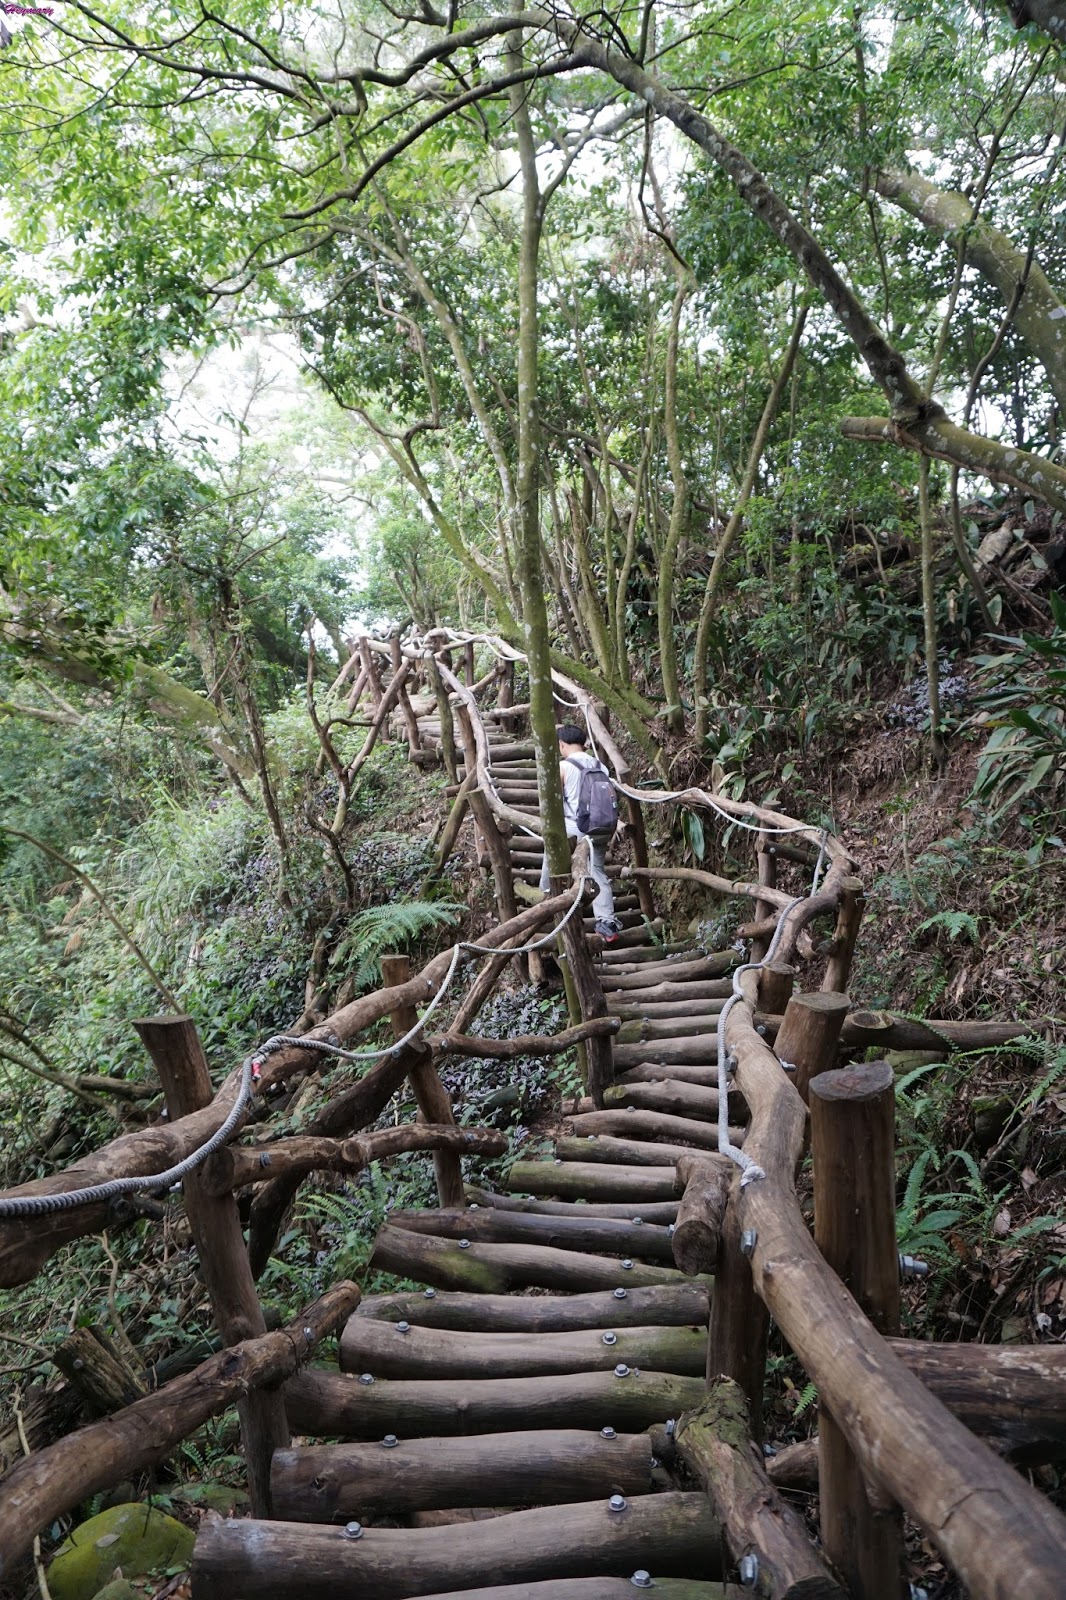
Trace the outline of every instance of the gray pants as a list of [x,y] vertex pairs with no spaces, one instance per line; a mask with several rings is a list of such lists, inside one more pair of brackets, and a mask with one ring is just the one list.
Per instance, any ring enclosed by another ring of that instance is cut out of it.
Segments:
[[[612,889],[606,873],[606,851],[610,839],[602,837],[586,836],[568,830],[568,837],[572,842],[587,837],[591,847],[591,875],[599,890],[592,904],[592,912],[597,924],[598,931],[608,931],[599,929],[601,924],[612,925],[614,920],[614,903]],[[550,878],[547,857],[545,853],[540,882],[540,889],[547,892],[550,886]]]

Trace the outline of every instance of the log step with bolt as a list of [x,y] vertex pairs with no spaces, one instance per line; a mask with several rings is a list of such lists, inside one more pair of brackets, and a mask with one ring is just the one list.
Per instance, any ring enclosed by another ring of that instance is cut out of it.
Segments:
[[583,1208],[570,1207],[570,1215],[543,1215],[501,1211],[489,1208],[390,1213],[388,1220],[390,1225],[445,1238],[478,1240],[486,1242],[534,1244],[627,1257],[632,1256],[662,1264],[672,1264],[671,1242],[667,1227],[610,1218],[585,1217]]
[[514,1296],[489,1294],[444,1293],[431,1290],[373,1296],[361,1301],[360,1316],[393,1322],[407,1320],[413,1325],[448,1329],[508,1332],[560,1332],[577,1329],[604,1329],[655,1324],[659,1326],[694,1326],[706,1323],[709,1303],[705,1285],[682,1281],[665,1287],[619,1288],[610,1291],[561,1295]]
[[538,1377],[487,1378],[473,1384],[466,1380],[376,1380],[364,1384],[360,1375],[313,1369],[296,1376],[285,1388],[285,1407],[293,1431],[309,1437],[358,1439],[366,1441],[549,1428],[564,1420],[571,1426],[585,1428],[613,1427],[619,1433],[638,1432],[675,1417],[699,1404],[705,1392],[703,1378],[638,1369],[619,1361],[610,1370]]
[[378,1443],[312,1446],[275,1452],[272,1469],[273,1504],[278,1521],[334,1523],[376,1515],[479,1505],[507,1506],[582,1501],[595,1496],[648,1494],[652,1491],[653,1446],[651,1433],[625,1434],[609,1431],[567,1429],[400,1441],[391,1453]]
[[349,1320],[340,1342],[340,1369],[384,1379],[469,1379],[547,1376],[611,1370],[621,1362],[632,1367],[691,1376],[702,1376],[706,1362],[706,1333],[702,1328],[653,1326],[554,1333],[491,1333],[447,1331],[356,1316]]
[[392,1600],[495,1583],[610,1575],[629,1580],[636,1569],[669,1576],[716,1569],[721,1534],[703,1494],[671,1492],[658,1495],[600,1497],[590,1501],[518,1511],[487,1521],[420,1529],[364,1528],[358,1523],[326,1528],[299,1523],[220,1520],[202,1527],[193,1556],[193,1600],[229,1600],[252,1595],[262,1600]]

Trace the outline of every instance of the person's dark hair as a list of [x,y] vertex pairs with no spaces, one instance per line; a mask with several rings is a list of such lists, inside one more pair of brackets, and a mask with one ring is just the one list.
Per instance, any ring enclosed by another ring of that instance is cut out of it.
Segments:
[[587,741],[585,730],[575,724],[564,724],[556,728],[557,741],[561,743],[574,744],[584,747]]

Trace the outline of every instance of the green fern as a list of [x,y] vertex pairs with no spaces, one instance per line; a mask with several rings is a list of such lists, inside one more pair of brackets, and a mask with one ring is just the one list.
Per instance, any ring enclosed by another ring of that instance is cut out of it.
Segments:
[[918,925],[917,933],[933,930],[944,930],[952,943],[964,932],[972,942],[976,943],[978,938],[978,926],[976,920],[970,913],[954,910],[945,910],[934,914]]
[[367,908],[353,916],[331,957],[331,965],[353,968],[351,975],[357,987],[361,988],[376,978],[380,955],[408,945],[430,930],[452,926],[466,909],[464,904],[452,902],[435,902],[415,900]]
[[794,1418],[798,1418],[817,1401],[817,1389],[813,1382],[809,1382],[800,1393],[794,1412]]

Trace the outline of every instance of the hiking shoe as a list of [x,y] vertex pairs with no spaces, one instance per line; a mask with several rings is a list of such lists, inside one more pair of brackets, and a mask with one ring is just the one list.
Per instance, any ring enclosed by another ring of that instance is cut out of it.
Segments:
[[622,925],[616,917],[596,924],[596,931],[603,939],[606,944],[613,944],[617,941],[622,931]]

